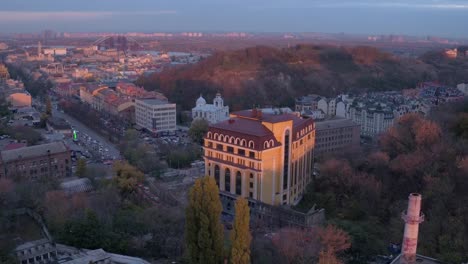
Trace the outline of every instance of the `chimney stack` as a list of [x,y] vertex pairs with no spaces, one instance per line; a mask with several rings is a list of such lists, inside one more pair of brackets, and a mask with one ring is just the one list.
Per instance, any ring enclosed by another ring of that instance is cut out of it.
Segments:
[[417,193],[410,193],[409,198],[408,207],[406,211],[402,213],[402,218],[405,222],[404,238],[403,238],[401,255],[401,264],[412,264],[416,262],[417,242],[418,240],[419,224],[424,221],[424,214],[421,213],[421,195]]

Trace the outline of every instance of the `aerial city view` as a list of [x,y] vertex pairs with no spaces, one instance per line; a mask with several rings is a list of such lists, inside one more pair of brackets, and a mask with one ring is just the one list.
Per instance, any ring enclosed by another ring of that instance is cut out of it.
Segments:
[[468,0],[171,0],[3,0],[0,9],[0,264],[468,264]]

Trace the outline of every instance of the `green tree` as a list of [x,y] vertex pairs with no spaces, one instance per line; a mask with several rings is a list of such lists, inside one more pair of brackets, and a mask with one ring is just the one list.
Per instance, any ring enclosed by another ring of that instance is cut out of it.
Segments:
[[233,229],[231,233],[231,241],[232,245],[231,252],[231,263],[236,264],[246,264],[250,263],[250,246],[252,238],[249,229],[250,215],[250,211],[247,200],[243,198],[239,198],[235,204],[235,217]]
[[206,133],[207,133],[209,125],[207,121],[203,119],[197,119],[192,122],[192,123],[188,133],[192,140],[200,145],[203,144],[203,138]]
[[194,264],[217,264],[222,262],[223,258],[223,228],[220,221],[220,217],[222,210],[222,206],[219,197],[219,192],[215,180],[211,177],[207,176],[196,180],[194,185],[189,192],[189,204],[186,210],[186,239],[188,255],[190,262]]
[[77,162],[76,172],[76,176],[81,177],[79,178],[85,177],[85,176],[87,172],[87,168],[86,161],[84,159],[80,158]]

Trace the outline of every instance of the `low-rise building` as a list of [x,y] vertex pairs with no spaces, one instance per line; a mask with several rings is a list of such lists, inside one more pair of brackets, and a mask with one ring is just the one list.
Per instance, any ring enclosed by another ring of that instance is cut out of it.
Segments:
[[71,138],[72,133],[72,129],[69,123],[67,123],[64,119],[55,117],[50,117],[47,119],[46,126],[48,131],[51,132],[56,133],[60,133],[66,136],[70,136]]
[[135,99],[135,121],[137,125],[155,134],[159,133],[170,132],[174,132],[176,129],[176,104],[170,103],[168,101],[159,99]]
[[315,156],[316,159],[329,155],[352,152],[358,149],[360,144],[360,125],[353,122],[353,121],[346,119],[332,119],[330,120],[316,122],[316,131]]
[[6,100],[10,103],[12,108],[27,108],[31,107],[32,103],[32,98],[30,94],[27,91],[23,90],[12,90],[14,91],[9,91],[5,94],[7,94]]
[[8,150],[1,151],[0,172],[0,178],[3,177],[14,179],[35,180],[43,178],[55,177],[56,178],[71,177],[71,160],[70,151],[66,145],[62,142],[53,142],[51,143]]

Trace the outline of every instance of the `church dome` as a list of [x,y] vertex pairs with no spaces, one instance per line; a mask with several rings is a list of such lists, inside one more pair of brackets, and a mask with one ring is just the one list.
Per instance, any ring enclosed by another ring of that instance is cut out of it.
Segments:
[[206,105],[206,101],[202,96],[201,94],[200,97],[197,99],[196,104],[197,106],[201,106]]

